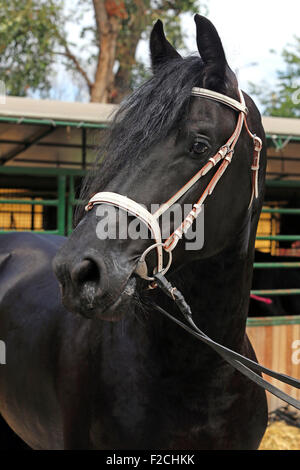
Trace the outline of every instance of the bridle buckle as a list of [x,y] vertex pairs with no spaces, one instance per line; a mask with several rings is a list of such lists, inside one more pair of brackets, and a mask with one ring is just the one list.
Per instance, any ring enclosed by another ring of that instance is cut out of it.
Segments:
[[[148,276],[148,270],[147,265],[145,259],[148,253],[154,249],[155,248],[160,247],[164,247],[164,243],[155,243],[147,248],[143,253],[139,259],[135,272],[137,274],[141,277],[146,280],[155,281],[155,277],[151,276],[153,277]],[[164,275],[169,269],[172,263],[172,252],[168,250],[169,258],[166,267],[159,271],[159,274]],[[156,273],[154,272],[154,274],[158,274]]]

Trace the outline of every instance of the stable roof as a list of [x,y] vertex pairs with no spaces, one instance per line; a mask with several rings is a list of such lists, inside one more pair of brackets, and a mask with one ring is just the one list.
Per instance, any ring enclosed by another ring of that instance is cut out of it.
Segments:
[[[53,166],[68,167],[85,167],[92,163],[95,157],[96,148],[101,141],[101,131],[108,126],[118,106],[113,104],[66,102],[51,100],[41,100],[19,97],[6,97],[5,103],[0,103],[0,163],[7,165]],[[300,119],[269,117],[263,117],[263,123],[268,139],[269,151],[271,160],[276,160],[279,156],[282,168],[282,159],[294,158],[300,161]],[[274,165],[272,161],[272,170]]]
[[55,100],[42,100],[19,97],[10,97],[6,97],[5,103],[0,104],[0,116],[21,119],[31,119],[64,122],[84,123],[91,124],[91,123],[102,124],[109,123],[114,112],[118,106],[113,104],[93,103],[70,102],[66,102]]

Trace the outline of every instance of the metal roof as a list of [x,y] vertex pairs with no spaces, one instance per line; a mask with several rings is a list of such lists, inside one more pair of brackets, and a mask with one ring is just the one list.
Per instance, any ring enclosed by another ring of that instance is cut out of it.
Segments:
[[5,165],[56,166],[73,168],[87,166],[94,161],[97,147],[101,140],[101,129],[106,128],[118,106],[112,104],[65,102],[50,100],[39,100],[20,97],[6,97],[5,103],[0,103],[0,164]]
[[[6,97],[5,103],[0,102],[0,164],[12,166],[20,165],[33,166],[85,167],[94,161],[97,147],[102,139],[102,129],[108,127],[114,113],[119,106],[113,104],[66,102],[50,100],[41,100],[19,97]],[[300,119],[269,117],[262,117],[263,125],[268,138],[270,161],[270,169],[275,175],[279,170],[273,168],[277,161],[282,164],[282,159],[295,158],[300,162]],[[281,158],[279,162],[279,150]]]
[[294,118],[270,117],[263,117],[262,120],[263,124],[266,134],[271,135],[283,135],[287,136],[300,137],[300,119]]
[[5,103],[0,105],[0,116],[21,119],[33,119],[53,121],[67,121],[79,123],[109,123],[113,114],[118,106],[113,104],[91,103],[67,102],[52,100],[39,100],[21,97],[6,97]]
[[[53,100],[40,100],[21,97],[12,97],[8,96],[6,100],[5,104],[0,104],[0,116],[3,120],[6,118],[15,118],[22,122],[26,119],[30,119],[42,121],[58,121],[78,124],[81,123],[107,124],[111,121],[112,117],[118,106],[113,104],[93,103],[65,102]],[[297,136],[300,137],[300,119],[275,117],[263,117],[262,119],[266,134],[273,134]]]

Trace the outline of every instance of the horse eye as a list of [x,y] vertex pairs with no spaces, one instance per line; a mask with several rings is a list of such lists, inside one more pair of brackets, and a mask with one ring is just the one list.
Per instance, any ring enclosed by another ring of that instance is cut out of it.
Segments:
[[193,152],[197,154],[203,154],[208,150],[208,146],[204,142],[196,141],[193,145],[191,149],[191,152]]

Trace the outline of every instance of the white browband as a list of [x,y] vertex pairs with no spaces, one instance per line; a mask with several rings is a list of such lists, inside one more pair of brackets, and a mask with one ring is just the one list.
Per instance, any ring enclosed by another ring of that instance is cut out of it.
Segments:
[[[171,265],[172,257],[172,251],[178,242],[191,226],[194,221],[201,211],[202,206],[207,197],[211,195],[217,183],[220,179],[231,162],[234,152],[235,146],[239,138],[244,124],[249,136],[253,139],[254,145],[254,151],[253,162],[251,167],[252,173],[252,192],[249,207],[249,209],[253,201],[254,197],[258,198],[258,179],[259,161],[262,144],[262,140],[250,131],[247,124],[246,117],[248,110],[245,104],[243,93],[239,90],[240,98],[240,102],[224,95],[210,90],[194,87],[191,93],[192,95],[210,99],[229,106],[239,112],[238,121],[235,129],[232,135],[213,157],[209,158],[208,162],[181,188],[153,214],[151,213],[141,205],[131,199],[116,193],[108,192],[99,192],[92,197],[86,207],[86,211],[91,210],[96,204],[108,204],[122,209],[138,218],[149,227],[152,233],[155,243],[146,249],[139,260],[136,272],[143,278],[149,280],[154,280],[154,277],[148,276],[148,272],[145,257],[152,249],[156,249],[157,253],[157,263],[156,272],[161,272],[165,274]],[[161,230],[157,220],[166,211],[192,187],[199,179],[210,171],[219,161],[221,163],[214,174],[212,178],[198,200],[180,226],[174,231],[163,244],[162,240]],[[169,253],[169,260],[167,266],[163,269],[163,250]]]
[[248,108],[246,107],[244,101],[243,103],[236,100],[220,93],[210,90],[202,88],[197,87],[193,87],[192,90],[191,94],[195,96],[198,96],[207,98],[220,102],[229,106],[234,109],[247,115],[248,113]]

